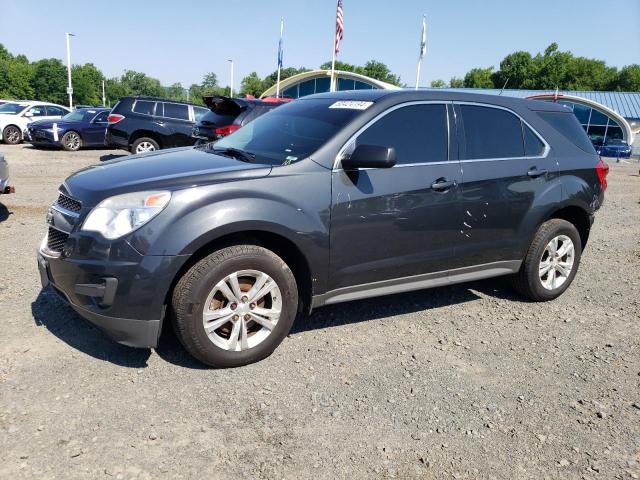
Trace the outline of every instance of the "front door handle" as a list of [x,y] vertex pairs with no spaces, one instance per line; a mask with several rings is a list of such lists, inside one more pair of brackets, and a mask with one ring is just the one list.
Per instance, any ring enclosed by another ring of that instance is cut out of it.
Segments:
[[449,181],[445,179],[439,179],[432,183],[431,187],[433,190],[440,191],[444,191],[449,189],[456,184],[455,183],[454,181]]
[[537,169],[537,167],[533,167],[528,170],[527,175],[530,177],[534,178],[545,175],[549,172],[545,169]]

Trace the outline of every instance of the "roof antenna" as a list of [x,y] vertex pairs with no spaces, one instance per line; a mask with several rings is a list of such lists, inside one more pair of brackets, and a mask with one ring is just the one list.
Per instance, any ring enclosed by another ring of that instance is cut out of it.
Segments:
[[510,77],[508,77],[505,82],[503,86],[498,95],[501,96],[506,87],[510,79]]

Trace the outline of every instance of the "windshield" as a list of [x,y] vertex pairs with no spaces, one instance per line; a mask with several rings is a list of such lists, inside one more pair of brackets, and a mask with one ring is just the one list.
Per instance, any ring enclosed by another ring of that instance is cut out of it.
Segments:
[[98,111],[94,110],[77,110],[63,116],[61,120],[70,121],[84,121],[89,122],[97,115]]
[[21,112],[26,108],[27,108],[27,105],[22,105],[15,103],[7,103],[5,104],[0,106],[0,114],[17,114]]
[[275,165],[287,165],[307,157],[317,150],[362,111],[358,109],[329,107],[337,103],[335,99],[306,99],[292,102],[275,109],[212,145],[213,150],[238,149],[255,156],[255,162]]

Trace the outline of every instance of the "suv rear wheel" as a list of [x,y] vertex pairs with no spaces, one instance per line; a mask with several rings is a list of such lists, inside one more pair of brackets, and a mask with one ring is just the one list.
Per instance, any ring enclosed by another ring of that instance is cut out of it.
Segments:
[[298,308],[298,295],[295,277],[285,262],[271,251],[255,245],[237,245],[218,250],[193,265],[178,282],[174,290],[172,304],[175,313],[174,326],[178,337],[189,353],[205,364],[216,367],[235,367],[255,362],[269,356],[287,335],[295,319]]
[[521,293],[535,301],[546,301],[554,299],[561,295],[571,284],[577,272],[581,256],[581,239],[576,227],[571,223],[561,219],[551,219],[540,226],[530,247],[520,270],[513,278],[514,287]]
[[155,151],[160,149],[159,145],[154,139],[146,137],[141,137],[134,141],[131,148],[131,152],[134,154],[142,153],[146,152]]

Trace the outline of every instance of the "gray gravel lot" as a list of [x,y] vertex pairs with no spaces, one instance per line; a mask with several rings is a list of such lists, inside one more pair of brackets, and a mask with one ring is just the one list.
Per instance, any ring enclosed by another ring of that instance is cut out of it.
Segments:
[[34,255],[45,229],[43,220],[59,184],[69,173],[118,151],[92,150],[73,153],[0,145],[10,164],[17,193],[0,199],[0,359],[0,478],[306,478],[639,478],[640,472],[640,180],[637,162],[611,165],[606,203],[598,217],[574,285],[557,301],[534,305],[513,294],[499,279],[327,307],[298,322],[291,334],[270,358],[254,365],[233,370],[207,370],[189,357],[169,330],[164,332],[158,350],[137,350],[117,345],[70,310],[50,291],[41,292]]

